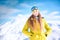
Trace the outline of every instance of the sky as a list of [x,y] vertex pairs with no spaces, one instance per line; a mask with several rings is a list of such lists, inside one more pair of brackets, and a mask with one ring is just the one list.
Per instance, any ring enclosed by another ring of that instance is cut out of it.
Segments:
[[[0,0],[0,39],[3,40],[22,40],[26,38],[28,37],[26,37],[22,34],[22,30],[24,26],[25,23],[32,13],[31,9],[33,6],[37,6],[42,16],[43,18],[44,16],[44,18],[47,22],[47,24],[48,22],[53,31],[51,34],[52,35],[48,37],[48,40],[60,40],[60,0]],[[56,36],[57,36],[57,37],[56,38]]]
[[[10,17],[14,17],[20,14],[24,15],[28,15],[31,14],[31,9],[33,6],[37,6],[39,8],[40,12],[44,18],[45,16],[46,19],[53,20],[60,20],[60,6],[59,2],[60,2],[59,0],[51,0],[53,1],[49,0],[35,0],[37,1],[33,0],[0,0],[0,24],[4,24],[6,22],[11,20],[12,18]],[[51,17],[52,17],[52,18],[51,19]]]

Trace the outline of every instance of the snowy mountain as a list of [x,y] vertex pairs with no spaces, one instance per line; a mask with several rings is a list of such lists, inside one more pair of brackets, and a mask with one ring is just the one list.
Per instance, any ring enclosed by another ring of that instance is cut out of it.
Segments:
[[[13,20],[9,21],[4,24],[0,26],[0,40],[28,40],[29,38],[22,33],[22,28],[23,28],[26,21],[28,17],[22,16],[23,15],[20,15],[16,16]],[[60,40],[60,27],[59,29],[60,25],[60,24],[53,23],[49,23],[50,27],[51,25],[52,31],[51,36],[50,34],[47,38],[47,40]],[[24,18],[24,19],[23,20],[23,18]]]

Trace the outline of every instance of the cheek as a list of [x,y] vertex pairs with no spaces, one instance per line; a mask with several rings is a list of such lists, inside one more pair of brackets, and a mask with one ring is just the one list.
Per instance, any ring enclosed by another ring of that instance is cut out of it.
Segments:
[[36,15],[39,13],[34,13]]
[[38,12],[36,12],[36,15],[38,15]]
[[38,15],[38,11],[37,13],[35,10],[34,15]]
[[35,16],[39,15],[37,14],[39,13],[34,13]]

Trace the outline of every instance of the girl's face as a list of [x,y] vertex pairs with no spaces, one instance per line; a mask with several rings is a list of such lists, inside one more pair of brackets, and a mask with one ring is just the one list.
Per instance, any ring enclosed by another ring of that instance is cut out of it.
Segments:
[[38,16],[39,12],[38,10],[34,10],[33,13],[34,16]]

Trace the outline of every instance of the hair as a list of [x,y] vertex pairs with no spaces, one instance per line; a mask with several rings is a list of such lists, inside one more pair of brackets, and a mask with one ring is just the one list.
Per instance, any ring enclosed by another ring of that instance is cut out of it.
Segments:
[[[33,26],[34,22],[35,16],[33,15],[32,14],[28,20],[30,27],[34,28],[34,24]],[[42,21],[42,18],[40,13],[38,13],[38,20],[41,27],[42,25],[41,26]]]

